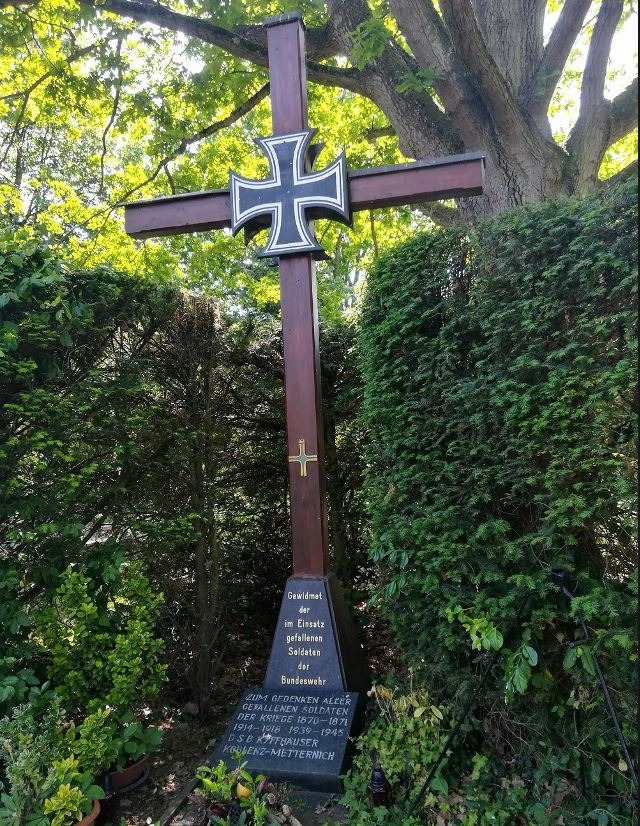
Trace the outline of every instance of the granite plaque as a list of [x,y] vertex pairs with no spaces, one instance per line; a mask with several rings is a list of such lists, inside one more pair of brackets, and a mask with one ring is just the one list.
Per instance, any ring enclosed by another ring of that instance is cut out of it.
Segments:
[[246,691],[228,727],[223,739],[212,756],[211,761],[215,766],[221,759],[232,769],[237,763],[233,756],[235,751],[245,752],[248,772],[255,774],[262,773],[274,782],[287,782],[312,790],[327,792],[341,791],[340,777],[346,770],[346,760],[349,735],[358,703],[358,694],[340,691],[329,692],[312,689],[302,691],[285,688],[278,691],[263,689],[250,689]]
[[292,578],[287,582],[264,685],[269,690],[293,689],[297,690],[316,689],[324,691],[345,691],[346,685],[338,651],[328,588],[324,579],[311,580]]

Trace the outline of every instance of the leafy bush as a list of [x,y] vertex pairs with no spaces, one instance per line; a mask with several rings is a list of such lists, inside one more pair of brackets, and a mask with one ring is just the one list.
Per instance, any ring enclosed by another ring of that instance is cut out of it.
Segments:
[[208,822],[222,826],[232,824],[247,824],[247,826],[266,826],[266,824],[277,826],[278,822],[268,812],[269,797],[273,805],[279,798],[274,788],[262,774],[254,778],[246,769],[246,763],[242,761],[243,753],[237,751],[233,758],[238,760],[238,766],[230,771],[222,760],[215,766],[200,766],[197,771],[198,784],[189,799],[197,805],[200,810],[208,816]]
[[[425,690],[410,690],[406,692],[376,684],[370,693],[376,700],[378,714],[373,719],[367,730],[357,741],[357,754],[352,768],[345,781],[345,793],[341,801],[349,810],[349,823],[355,826],[405,826],[421,822],[418,816],[414,819],[408,818],[408,811],[420,785],[431,769],[446,737],[440,728],[444,717],[443,712],[433,704]],[[388,810],[370,805],[367,786],[370,779],[374,760],[379,760],[392,790],[392,807]],[[448,785],[440,767],[436,773],[431,789],[447,793]],[[435,801],[435,796],[429,793],[425,802],[427,806]]]
[[97,774],[110,768],[122,769],[158,747],[161,737],[160,730],[143,726],[135,716],[149,700],[156,697],[166,677],[166,665],[161,662],[163,643],[154,634],[162,597],[153,593],[149,581],[135,564],[108,570],[102,581],[93,581],[84,571],[68,568],[62,576],[54,600],[36,614],[36,636],[42,648],[41,655],[49,661],[48,673],[58,695],[73,715],[84,719],[77,729],[72,725],[67,735],[68,744],[83,766]]
[[39,687],[39,680],[31,666],[31,659],[33,655],[33,646],[29,638],[31,621],[20,598],[21,584],[20,574],[16,568],[5,560],[0,560],[0,717],[10,714],[15,706],[26,701],[32,692]]
[[[42,680],[41,662],[15,652],[16,639],[27,640],[31,628],[22,624],[15,635],[4,632],[14,623],[29,622],[34,607],[50,602],[68,565],[79,566],[92,581],[99,581],[118,555],[139,560],[155,591],[165,595],[156,634],[166,641],[172,704],[194,699],[204,716],[209,710],[215,670],[238,646],[229,642],[238,634],[255,633],[255,612],[263,616],[265,636],[275,623],[283,586],[290,569],[282,357],[278,312],[226,312],[222,302],[106,269],[70,272],[44,242],[0,229],[0,573],[17,578],[5,610],[0,606],[0,652],[17,660],[1,672],[0,680],[31,666]],[[360,470],[350,459],[356,437],[351,424],[358,397],[351,390],[355,369],[345,370],[354,334],[335,324],[323,340],[325,376],[330,525],[337,568],[352,582],[364,556],[365,518],[359,499]],[[11,684],[0,682],[0,691],[15,692]],[[13,649],[1,647],[11,635]]]
[[[384,574],[380,602],[401,648],[423,677],[437,701],[459,705],[477,683],[488,651],[502,649],[500,668],[481,695],[472,726],[493,754],[516,754],[521,770],[543,798],[545,778],[578,785],[582,755],[589,785],[597,787],[610,813],[628,811],[631,788],[595,675],[589,646],[568,649],[568,643],[581,637],[574,614],[547,578],[551,567],[563,567],[575,578],[576,607],[584,612],[630,739],[634,741],[634,619],[637,588],[635,570],[635,423],[633,394],[637,338],[634,302],[637,268],[637,184],[581,200],[569,200],[526,207],[483,224],[470,238],[458,229],[421,235],[380,259],[370,277],[361,320],[360,349],[365,385],[364,417],[371,434],[367,488],[373,533],[372,555]],[[524,617],[510,637],[505,632],[524,603]]]
[[83,770],[89,772],[93,777],[97,777],[115,764],[120,752],[120,744],[115,736],[118,726],[110,709],[99,709],[85,718],[78,727],[72,721],[65,733],[65,742],[70,752],[77,759],[80,766]]
[[[402,826],[448,822],[466,826],[553,826],[564,823],[580,826],[591,824],[627,824],[629,811],[621,799],[604,803],[583,795],[570,780],[537,770],[530,779],[518,772],[511,753],[484,755],[468,745],[478,738],[470,737],[466,745],[455,741],[447,750],[419,804],[418,797],[450,733],[450,710],[434,706],[423,688],[390,686],[375,686],[370,693],[378,704],[368,727],[356,741],[357,752],[353,766],[345,780],[345,792],[341,801],[349,809],[348,822],[354,826]],[[389,809],[373,806],[369,799],[367,786],[374,762],[379,762],[389,782],[391,802]]]
[[1,754],[7,778],[7,788],[0,798],[0,825],[7,826],[17,823],[26,823],[32,826],[71,826],[91,811],[94,800],[104,798],[104,791],[93,784],[93,773],[80,769],[78,761],[69,750],[69,745],[63,730],[65,714],[58,697],[51,692],[43,692],[37,701],[16,707],[11,717],[0,720],[0,734]]
[[45,815],[54,815],[51,819],[51,826],[71,826],[81,820],[92,811],[95,801],[106,797],[103,789],[93,784],[92,775],[88,772],[79,772],[78,767],[78,760],[71,756],[63,760],[54,762],[53,766],[58,786],[54,793],[49,796],[45,801],[43,810]]
[[107,706],[117,714],[140,710],[144,703],[157,695],[165,679],[166,666],[160,662],[163,645],[154,632],[162,596],[153,594],[148,580],[135,565],[122,568],[114,582],[94,582],[82,571],[68,568],[62,577],[53,602],[38,613],[36,620],[36,632],[44,653],[50,656],[49,676],[63,702],[72,711],[94,711]]
[[112,745],[117,754],[113,766],[117,771],[121,771],[127,766],[139,761],[144,755],[149,754],[157,750],[162,739],[162,730],[151,726],[145,726],[131,714],[126,714],[117,719],[117,726],[113,735]]

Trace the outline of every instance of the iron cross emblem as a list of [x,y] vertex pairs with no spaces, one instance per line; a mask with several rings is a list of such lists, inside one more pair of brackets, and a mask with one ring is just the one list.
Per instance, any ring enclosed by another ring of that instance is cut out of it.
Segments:
[[346,159],[344,152],[332,163],[321,171],[312,172],[313,164],[322,148],[322,144],[311,146],[316,129],[309,129],[295,133],[258,139],[257,143],[269,158],[270,178],[262,181],[250,180],[230,171],[231,215],[231,226],[234,236],[243,226],[248,237],[254,234],[270,222],[271,228],[267,243],[259,257],[272,257],[310,252],[316,257],[324,257],[324,253],[308,222],[321,217],[331,217],[347,225],[351,224],[349,207]]

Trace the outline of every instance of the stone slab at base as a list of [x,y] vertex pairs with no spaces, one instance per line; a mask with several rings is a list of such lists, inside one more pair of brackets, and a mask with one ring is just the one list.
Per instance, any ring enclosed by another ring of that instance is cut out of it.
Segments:
[[238,706],[224,735],[210,759],[214,766],[222,759],[231,769],[238,764],[233,755],[234,751],[245,751],[246,768],[252,775],[263,774],[273,782],[286,782],[306,790],[339,793],[341,789],[340,776],[346,772],[349,735],[357,710],[359,697],[357,693],[340,691],[326,692],[311,689],[303,691],[279,690],[258,688],[247,690]]

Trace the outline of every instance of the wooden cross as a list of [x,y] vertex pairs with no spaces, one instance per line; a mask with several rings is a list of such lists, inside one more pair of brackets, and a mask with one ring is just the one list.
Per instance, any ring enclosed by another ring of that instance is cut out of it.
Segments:
[[271,176],[266,182],[253,182],[231,173],[230,190],[191,193],[126,205],[126,231],[133,237],[142,238],[232,227],[234,233],[243,226],[248,235],[270,225],[269,242],[261,254],[279,258],[285,375],[287,433],[290,461],[290,501],[294,576],[304,578],[322,577],[328,573],[328,542],[319,360],[318,316],[314,259],[322,251],[307,221],[327,216],[349,223],[353,211],[410,204],[483,193],[484,157],[481,152],[433,160],[347,172],[344,156],[317,174],[311,171],[317,153],[310,145],[313,132],[308,126],[304,27],[300,13],[294,12],[266,21],[271,90],[273,137],[257,141],[270,158]]

